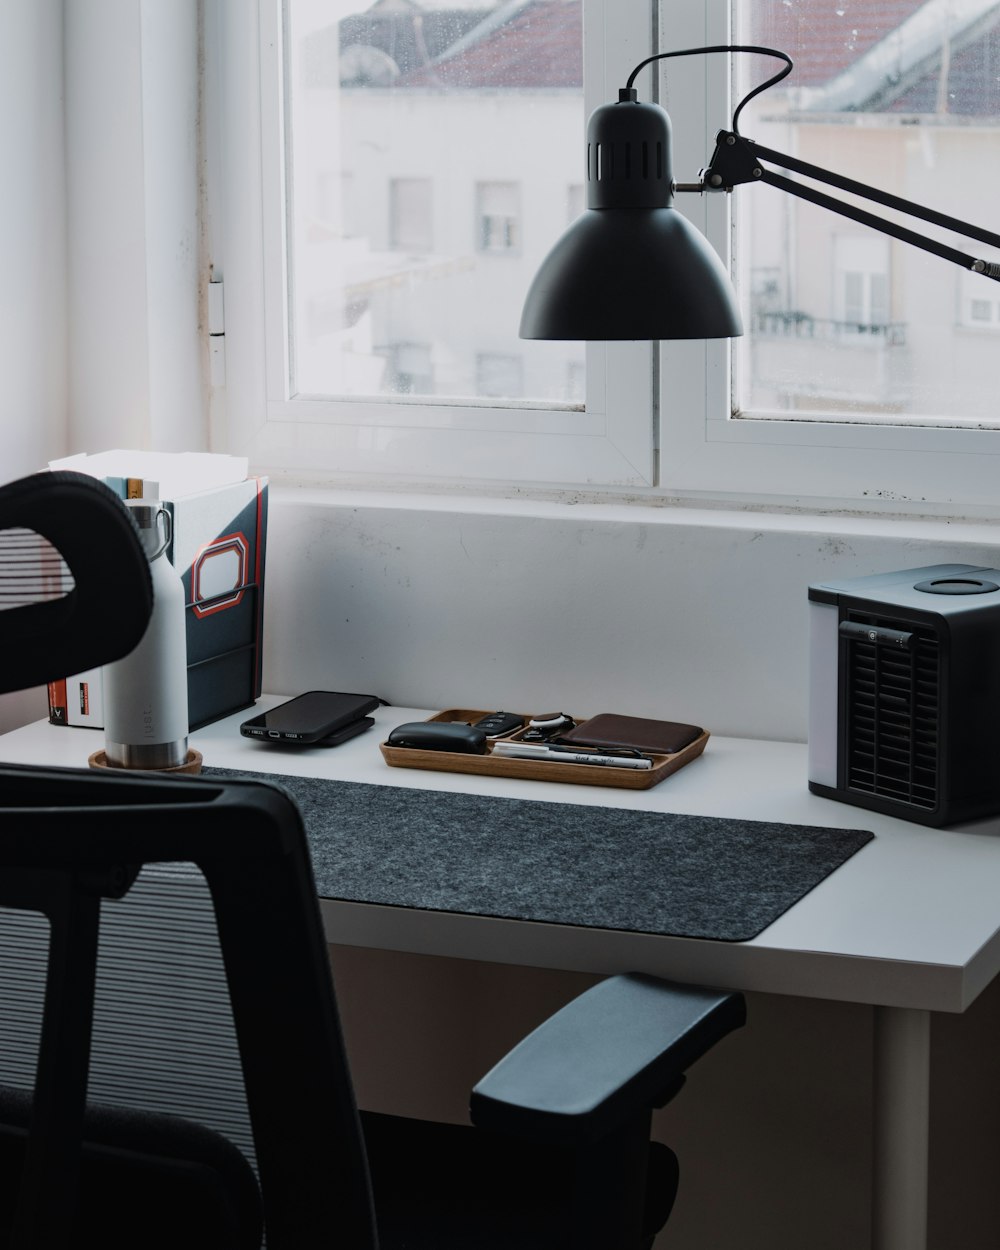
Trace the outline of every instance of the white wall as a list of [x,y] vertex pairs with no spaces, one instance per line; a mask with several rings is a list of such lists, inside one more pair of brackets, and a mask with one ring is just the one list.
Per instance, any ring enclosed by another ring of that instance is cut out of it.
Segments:
[[[0,150],[4,155],[4,189],[0,201],[0,373],[0,483],[28,474],[67,452],[123,446],[168,450],[201,449],[207,445],[207,405],[199,322],[201,273],[198,0],[34,0],[29,4],[5,0],[0,6]],[[0,698],[0,732],[45,713],[43,691]]]
[[62,453],[122,445],[192,450],[206,446],[205,394],[199,333],[200,187],[198,0],[89,0],[84,4],[45,0],[20,5],[7,0],[0,7],[0,147],[4,154],[4,193],[0,200],[0,364],[4,381],[0,427],[0,482],[35,470]]
[[265,596],[265,686],[290,694],[313,688],[368,690],[404,707],[503,707],[520,711],[619,712],[696,722],[717,734],[806,740],[807,588],[811,581],[952,561],[993,566],[999,558],[993,526],[896,519],[829,518],[682,508],[374,496],[346,491],[320,492],[272,488]]
[[[8,0],[0,6],[0,148],[4,163],[3,193],[0,197],[0,374],[0,484],[35,471],[66,450],[67,385],[66,244],[62,70],[62,0],[33,0],[29,5]],[[44,713],[44,699],[39,691],[0,697],[0,732]]]
[[201,450],[207,446],[206,400],[199,323],[199,276],[203,261],[199,221],[199,0],[89,0],[66,5],[67,186],[69,231],[70,413],[73,450],[96,451],[119,446],[165,450]]
[[0,197],[0,346],[0,483],[33,471],[64,450],[66,423],[66,344],[65,277],[66,251],[62,68],[62,0],[33,0],[32,4],[3,3],[0,7],[0,150],[4,155],[3,193]]

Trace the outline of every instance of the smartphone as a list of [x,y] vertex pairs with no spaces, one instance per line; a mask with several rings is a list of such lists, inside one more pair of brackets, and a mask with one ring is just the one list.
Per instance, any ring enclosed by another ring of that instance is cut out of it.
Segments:
[[240,727],[241,735],[253,738],[306,745],[316,743],[355,726],[382,702],[376,696],[323,691],[310,691],[283,703],[267,712],[243,722]]

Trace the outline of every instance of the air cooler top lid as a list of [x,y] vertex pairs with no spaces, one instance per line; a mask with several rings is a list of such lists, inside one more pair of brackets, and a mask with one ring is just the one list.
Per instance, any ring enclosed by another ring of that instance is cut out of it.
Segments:
[[815,602],[837,603],[844,596],[900,607],[906,606],[944,614],[1000,604],[1000,570],[966,564],[940,564],[812,584],[809,588],[809,600]]

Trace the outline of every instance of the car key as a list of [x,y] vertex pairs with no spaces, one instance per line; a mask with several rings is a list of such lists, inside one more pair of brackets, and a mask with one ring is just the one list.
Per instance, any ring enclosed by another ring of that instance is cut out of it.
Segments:
[[484,730],[488,739],[500,737],[522,727],[524,723],[524,717],[503,711],[495,711],[475,722],[474,727]]

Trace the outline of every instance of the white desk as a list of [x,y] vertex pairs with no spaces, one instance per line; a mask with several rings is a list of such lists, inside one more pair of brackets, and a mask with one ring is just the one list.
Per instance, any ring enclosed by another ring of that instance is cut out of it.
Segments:
[[[374,729],[338,748],[274,749],[239,737],[237,726],[247,712],[217,723],[194,735],[207,765],[440,790],[715,816],[870,829],[877,837],[752,941],[735,944],[321,900],[327,936],[332,943],[598,973],[638,970],[686,982],[701,982],[746,990],[869,1004],[876,1008],[875,1200],[873,1246],[877,1250],[921,1250],[926,1243],[926,1188],[928,1149],[929,1012],[962,1012],[1000,970],[1000,820],[943,831],[930,829],[810,795],[806,785],[806,750],[797,744],[713,738],[701,758],[651,790],[634,791],[386,767],[377,746],[393,725],[429,716],[423,709],[379,708]],[[39,723],[0,737],[0,758],[5,762],[85,767],[89,753],[103,746],[101,734]],[[280,700],[274,696],[260,700],[260,711]]]

